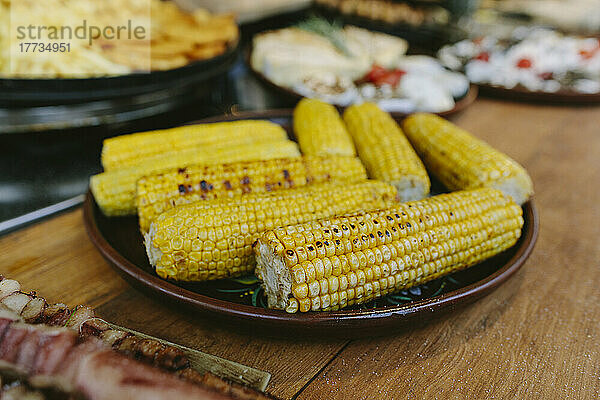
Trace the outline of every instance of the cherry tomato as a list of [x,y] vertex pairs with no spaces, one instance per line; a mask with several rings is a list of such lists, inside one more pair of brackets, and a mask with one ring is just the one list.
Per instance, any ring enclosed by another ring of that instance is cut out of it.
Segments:
[[526,58],[523,58],[519,59],[516,65],[519,68],[524,69],[531,68],[532,66],[532,62],[530,59]]
[[489,62],[489,60],[490,56],[488,52],[480,52],[475,58],[475,59],[480,60],[485,62]]

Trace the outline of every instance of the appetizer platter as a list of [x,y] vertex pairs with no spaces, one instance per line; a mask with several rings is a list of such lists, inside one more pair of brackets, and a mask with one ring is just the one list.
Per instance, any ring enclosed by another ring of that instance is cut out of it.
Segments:
[[[9,54],[9,39],[4,30],[0,31],[0,46],[4,49],[0,54],[0,104],[6,104],[10,107],[80,103],[142,95],[179,87],[184,87],[204,81],[222,72],[233,63],[237,54],[239,31],[233,16],[228,14],[214,15],[201,8],[190,14],[183,12],[171,1],[152,0],[149,4],[149,11],[152,15],[151,25],[151,40],[144,41],[110,40],[101,37],[95,40],[71,40],[69,52],[33,57],[23,53],[18,57]],[[73,2],[66,0],[52,0],[51,4],[31,2],[31,7],[22,15],[16,12],[9,13],[11,1],[1,3],[2,12],[9,14],[18,21],[42,21],[49,26],[69,26],[70,21],[83,19],[83,15],[94,15],[94,22],[101,26],[114,24],[114,15],[136,15],[141,4],[132,0],[110,0],[99,5],[91,1]]]
[[438,57],[445,66],[456,71],[464,72],[471,81],[479,86],[482,92],[509,98],[565,103],[596,103],[600,101],[600,40],[592,37],[588,38],[564,35],[553,30],[521,27],[513,30],[509,37],[498,37],[491,35],[461,41],[441,48],[438,53]]
[[[310,18],[293,27],[264,32],[254,36],[252,47],[247,53],[247,61],[252,71],[261,81],[292,98],[315,97],[340,107],[367,101],[376,103],[382,108],[400,118],[412,112],[424,111],[447,115],[460,111],[474,101],[477,91],[463,74],[450,71],[442,66],[435,58],[422,55],[405,55],[409,44],[401,38],[349,25],[343,26],[318,18]],[[297,54],[307,54],[299,60]]]
[[315,99],[303,99],[293,111],[283,110],[226,117],[165,131],[141,133],[106,139],[101,155],[105,172],[92,177],[84,208],[84,220],[89,236],[104,257],[131,283],[149,292],[232,323],[290,333],[330,333],[341,336],[375,335],[428,318],[474,300],[490,292],[519,269],[534,247],[539,224],[532,200],[533,187],[527,172],[515,161],[434,114],[413,114],[399,126],[390,115],[372,103],[350,106],[341,117],[335,107]]

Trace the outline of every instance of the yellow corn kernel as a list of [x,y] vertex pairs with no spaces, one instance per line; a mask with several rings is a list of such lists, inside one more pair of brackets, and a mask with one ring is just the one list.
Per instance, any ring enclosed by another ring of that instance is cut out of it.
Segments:
[[[230,277],[252,272],[256,263],[252,248],[254,242],[266,229],[266,220],[272,220],[272,226],[285,226],[291,223],[302,223],[358,211],[384,208],[396,203],[396,189],[382,182],[366,181],[362,183],[348,185],[320,184],[283,191],[242,196],[231,199],[213,199],[175,207],[158,216],[151,225],[145,240],[150,261],[159,276],[180,280],[192,280],[189,271],[193,268],[208,280]],[[299,299],[308,295],[303,293],[328,292],[328,278],[332,271],[331,264],[326,265],[321,259],[316,259],[316,248],[323,245],[321,241],[315,240],[314,235],[303,235],[299,232],[289,234],[283,229],[276,229],[269,242],[275,243],[278,236],[285,235],[289,238],[300,235],[304,240],[286,240],[288,249],[284,253],[285,263],[291,266],[292,284],[295,295]],[[276,216],[268,216],[271,210],[289,210]],[[225,230],[232,232],[227,238],[222,237]],[[166,274],[177,267],[177,275]],[[312,259],[304,259],[302,254],[311,254]],[[234,270],[234,257],[239,261]],[[251,225],[242,221],[254,221]]]
[[302,153],[306,155],[326,156],[333,155],[355,156],[356,154],[352,140],[338,112],[335,107],[320,100],[314,99],[304,98],[297,105],[294,110],[293,117],[293,124],[294,134],[300,146]]
[[512,197],[517,204],[524,204],[533,193],[533,184],[526,170],[514,160],[502,153],[448,121],[434,114],[419,113],[409,116],[404,120],[403,127],[407,136],[429,170],[447,187],[452,190],[470,189],[482,187],[493,187]]
[[175,168],[183,168],[187,166],[199,164],[208,165],[220,163],[256,160],[267,160],[285,157],[299,157],[299,152],[296,143],[289,141],[282,140],[270,142],[264,142],[246,145],[238,145],[226,147],[218,146],[208,146],[199,151],[192,149],[164,154],[146,159],[135,165],[115,169],[92,176],[90,182],[90,187],[98,205],[105,215],[111,216],[135,214],[136,210],[135,198],[136,192],[136,182],[144,176]]
[[[160,214],[175,206],[203,200],[218,198],[232,198],[253,193],[264,193],[325,182],[358,182],[366,179],[366,173],[360,161],[356,157],[333,156],[327,158],[306,156],[301,158],[274,159],[272,160],[196,166],[174,169],[158,174],[145,177],[139,180],[137,186],[137,208],[142,232],[146,232],[151,222]],[[285,209],[265,210],[265,213],[280,213],[289,211]],[[239,229],[247,229],[245,225],[240,225]],[[264,223],[271,223],[268,218]]]
[[380,180],[394,185],[397,189],[401,201],[417,200],[426,197],[430,188],[430,181],[424,166],[400,128],[391,116],[372,103],[349,106],[344,113],[343,118],[356,146],[360,158],[366,168],[370,178]]
[[[325,236],[336,231],[343,232],[343,226],[347,226],[349,240],[360,239],[364,244],[361,250],[344,248],[344,254],[333,256],[325,255],[322,260],[330,259],[335,266],[334,259],[354,255],[367,259],[367,263],[360,263],[358,268],[346,271],[332,270],[336,280],[328,280],[326,284],[311,275],[311,280],[307,280],[306,296],[310,299],[310,306],[298,307],[301,312],[329,309],[335,303],[341,307],[365,302],[388,293],[421,284],[452,272],[469,267],[503,251],[514,245],[520,236],[523,224],[522,209],[507,196],[494,188],[483,188],[445,194],[418,201],[398,204],[391,208],[323,219],[313,222],[290,226],[287,230],[310,232],[314,237]],[[256,272],[262,279],[269,307],[273,308],[295,310],[289,306],[296,296],[291,289],[291,272],[298,268],[305,269],[305,276],[309,276],[303,263],[287,265],[284,261],[284,253],[289,250],[285,245],[286,230],[278,230],[277,240],[269,231],[259,238],[254,247],[257,263]],[[383,248],[401,244],[406,254],[389,255],[389,260],[385,261]],[[393,229],[406,230],[406,236],[386,241]],[[434,231],[440,242],[435,244],[420,239]],[[293,251],[317,244],[309,241]],[[436,222],[429,225],[419,223],[428,219]],[[447,243],[447,249],[439,250]],[[410,232],[405,228],[411,224]]]
[[194,148],[202,150],[202,147],[210,147],[219,146],[223,148],[245,145],[256,143],[279,141],[287,139],[287,135],[282,127],[269,121],[261,120],[245,120],[239,121],[205,124],[189,125],[163,130],[136,133],[109,138],[104,140],[101,157],[102,165],[106,171],[133,166],[146,159],[168,153],[184,151]]

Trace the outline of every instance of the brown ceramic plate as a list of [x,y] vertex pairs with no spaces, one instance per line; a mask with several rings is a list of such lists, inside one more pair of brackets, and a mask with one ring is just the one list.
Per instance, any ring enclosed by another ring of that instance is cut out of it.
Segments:
[[600,93],[590,94],[579,93],[572,90],[562,89],[554,93],[531,91],[523,87],[518,86],[510,89],[504,87],[485,84],[478,84],[480,93],[487,96],[506,99],[539,103],[568,104],[596,104],[600,103]]
[[[104,217],[89,191],[84,204],[84,222],[90,239],[107,261],[130,283],[158,299],[169,300],[179,306],[184,306],[244,329],[258,330],[272,334],[301,335],[308,334],[324,334],[342,337],[354,337],[382,335],[415,323],[428,320],[472,302],[489,293],[506,281],[522,266],[532,251],[538,235],[539,220],[532,200],[523,206],[525,221],[521,238],[512,248],[484,262],[470,268],[405,291],[380,298],[367,304],[333,312],[315,312],[291,314],[278,310],[267,309],[264,305],[264,298],[260,284],[254,276],[190,284],[166,281],[158,277],[148,263],[136,217]],[[255,118],[270,119],[289,129],[291,118],[290,110],[270,111],[215,118],[203,122]]]
[[[275,91],[292,99],[299,100],[303,97],[302,95],[289,88],[276,84],[263,74],[255,69],[253,67],[250,62],[251,56],[251,51],[246,51],[246,63],[251,72],[255,75],[258,80]],[[462,111],[474,102],[478,94],[478,85],[471,84],[466,94],[455,100],[455,106],[449,110],[437,113],[436,114],[446,118]],[[391,112],[390,114],[396,119],[401,119],[407,116],[409,114],[398,112]],[[343,109],[341,106],[337,108]]]

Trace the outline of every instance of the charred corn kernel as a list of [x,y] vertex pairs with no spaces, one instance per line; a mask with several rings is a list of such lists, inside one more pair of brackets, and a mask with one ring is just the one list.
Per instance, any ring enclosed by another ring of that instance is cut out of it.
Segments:
[[345,112],[343,118],[356,145],[360,159],[365,164],[368,174],[373,179],[377,179],[392,184],[397,188],[400,200],[405,201],[422,199],[428,195],[430,187],[430,182],[425,168],[398,125],[390,115],[380,109],[373,102],[350,106]]
[[[234,197],[251,193],[262,193],[302,186],[315,183],[334,182],[357,182],[366,179],[366,173],[360,161],[356,157],[333,156],[327,158],[306,156],[302,158],[292,158],[202,166],[191,166],[187,168],[176,169],[139,179],[137,187],[137,208],[142,232],[147,231],[152,220],[161,213],[177,205],[203,200],[221,197]],[[287,208],[280,211],[267,209],[265,212],[286,212]]]
[[[252,245],[265,230],[269,219],[274,227],[307,222],[361,210],[384,208],[396,203],[396,189],[382,182],[366,181],[361,183],[345,185],[321,184],[270,193],[252,194],[231,199],[213,199],[175,207],[157,216],[144,240],[150,260],[159,277],[190,281],[192,269],[200,273],[203,279],[216,279],[244,274],[254,271],[255,261]],[[331,267],[326,268],[322,260],[316,258],[316,249],[324,244],[306,231],[299,231],[288,234],[284,229],[278,228],[286,234],[289,250],[284,253],[284,263],[297,266],[291,268],[292,288],[297,299],[328,292]],[[221,250],[217,256],[205,256],[200,250],[216,249]],[[226,228],[232,232],[227,238],[219,239]],[[307,254],[303,262],[294,248],[301,248],[300,254]],[[234,257],[239,259],[238,269],[232,268]]]
[[334,106],[319,100],[304,98],[298,104],[294,110],[293,117],[293,125],[294,133],[303,154],[321,156],[336,155],[355,156],[356,152],[351,138],[338,112]]
[[418,113],[410,116],[404,120],[403,126],[407,136],[423,160],[429,170],[446,186],[451,190],[468,189],[483,187],[493,187],[512,197],[519,204],[524,204],[533,193],[533,184],[526,170],[514,160],[446,120],[436,115],[424,113]]
[[193,150],[167,154],[163,156],[149,158],[137,165],[105,172],[92,176],[90,183],[90,187],[96,201],[104,214],[110,216],[126,215],[135,214],[136,210],[136,182],[144,176],[175,168],[183,168],[187,166],[200,164],[207,165],[218,163],[257,160],[266,160],[287,157],[300,157],[297,146],[293,141],[281,141],[267,142],[244,145],[239,145],[226,148],[216,147],[206,147],[201,153]]
[[115,137],[104,140],[101,157],[102,164],[106,172],[114,169],[133,166],[148,158],[161,155],[165,153],[183,151],[193,148],[202,150],[203,147],[219,145],[224,148],[231,146],[249,145],[253,143],[270,142],[287,139],[287,135],[282,127],[269,121],[257,120],[238,121],[207,124],[188,125],[170,129],[129,134]]
[[[329,309],[324,304],[324,289],[328,288],[330,307],[363,303],[377,297],[420,284],[461,269],[474,265],[513,246],[520,236],[523,224],[522,209],[507,196],[494,188],[482,188],[445,194],[418,201],[397,204],[392,208],[322,219],[317,221],[290,226],[288,230],[310,232],[316,237],[321,234],[325,237],[336,230],[340,231],[344,225],[350,229],[341,239],[327,239],[323,241],[340,240],[347,236],[350,241],[359,241],[362,251],[354,247],[337,256],[325,256],[323,260],[355,255],[367,260],[356,268],[346,272],[333,268],[330,275],[324,274],[321,281],[311,274],[304,273],[302,299],[297,298],[291,273],[298,274],[298,268],[305,269],[304,264],[286,262],[285,253],[316,245],[316,242],[308,242],[296,248],[286,246],[286,230],[268,231],[258,239],[254,247],[257,262],[256,273],[262,279],[269,307],[291,311],[297,310],[289,304],[309,298],[312,305],[297,308],[302,312],[315,309],[314,304],[321,304],[319,310]],[[384,246],[403,249],[394,255],[385,256]],[[437,244],[420,240],[426,235],[432,234],[440,240]],[[432,225],[418,224],[425,219],[436,221]],[[401,233],[397,236],[391,235],[394,230]],[[321,283],[327,278],[327,286]]]

